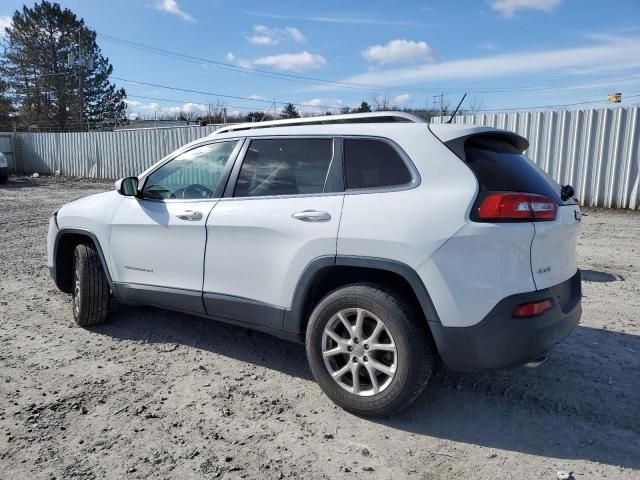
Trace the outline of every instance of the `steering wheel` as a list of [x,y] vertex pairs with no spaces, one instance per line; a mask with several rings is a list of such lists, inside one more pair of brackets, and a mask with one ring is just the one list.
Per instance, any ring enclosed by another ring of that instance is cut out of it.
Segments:
[[182,198],[185,199],[209,198],[213,198],[213,191],[206,187],[200,184],[193,184],[184,188],[182,192]]

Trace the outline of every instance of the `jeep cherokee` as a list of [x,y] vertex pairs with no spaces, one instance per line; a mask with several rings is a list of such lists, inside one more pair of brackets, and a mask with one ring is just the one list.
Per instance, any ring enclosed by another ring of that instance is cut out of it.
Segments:
[[576,327],[581,314],[581,290],[575,250],[580,211],[570,186],[561,187],[524,156],[528,140],[512,132],[466,125],[430,125],[404,112],[370,113],[232,125],[177,150],[138,176],[119,180],[115,191],[93,195],[62,206],[51,217],[48,238],[48,264],[57,288],[72,295],[75,321],[85,327],[105,322],[111,298],[126,304],[151,305],[240,325],[305,343],[311,371],[325,393],[342,408],[360,415],[390,415],[411,404],[427,383],[438,360],[453,370],[502,369],[535,362]]

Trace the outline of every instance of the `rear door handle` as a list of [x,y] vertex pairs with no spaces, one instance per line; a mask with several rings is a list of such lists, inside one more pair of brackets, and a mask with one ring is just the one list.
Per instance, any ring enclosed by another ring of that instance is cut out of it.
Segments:
[[297,212],[292,214],[292,218],[302,221],[307,222],[328,222],[331,218],[331,213],[323,211],[307,210],[303,210],[305,211]]
[[186,210],[176,216],[180,219],[183,220],[193,221],[202,219],[203,215],[200,211],[190,210]]

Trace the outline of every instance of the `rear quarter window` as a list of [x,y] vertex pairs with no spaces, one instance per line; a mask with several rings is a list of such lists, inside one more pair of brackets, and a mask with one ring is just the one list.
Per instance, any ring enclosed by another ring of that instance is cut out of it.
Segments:
[[404,161],[393,147],[384,141],[372,139],[348,139],[344,139],[344,162],[346,189],[350,190],[401,186],[411,183],[412,175]]

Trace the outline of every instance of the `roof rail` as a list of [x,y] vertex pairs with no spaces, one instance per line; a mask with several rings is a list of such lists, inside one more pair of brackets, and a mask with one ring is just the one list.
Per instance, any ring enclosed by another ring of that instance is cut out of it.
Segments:
[[419,117],[405,112],[389,111],[378,111],[374,112],[336,115],[330,115],[290,119],[276,120],[260,122],[243,123],[226,126],[215,131],[210,136],[216,135],[221,133],[262,128],[269,128],[291,126],[316,125],[358,123],[394,123],[398,122],[415,123],[425,123],[425,121]]

